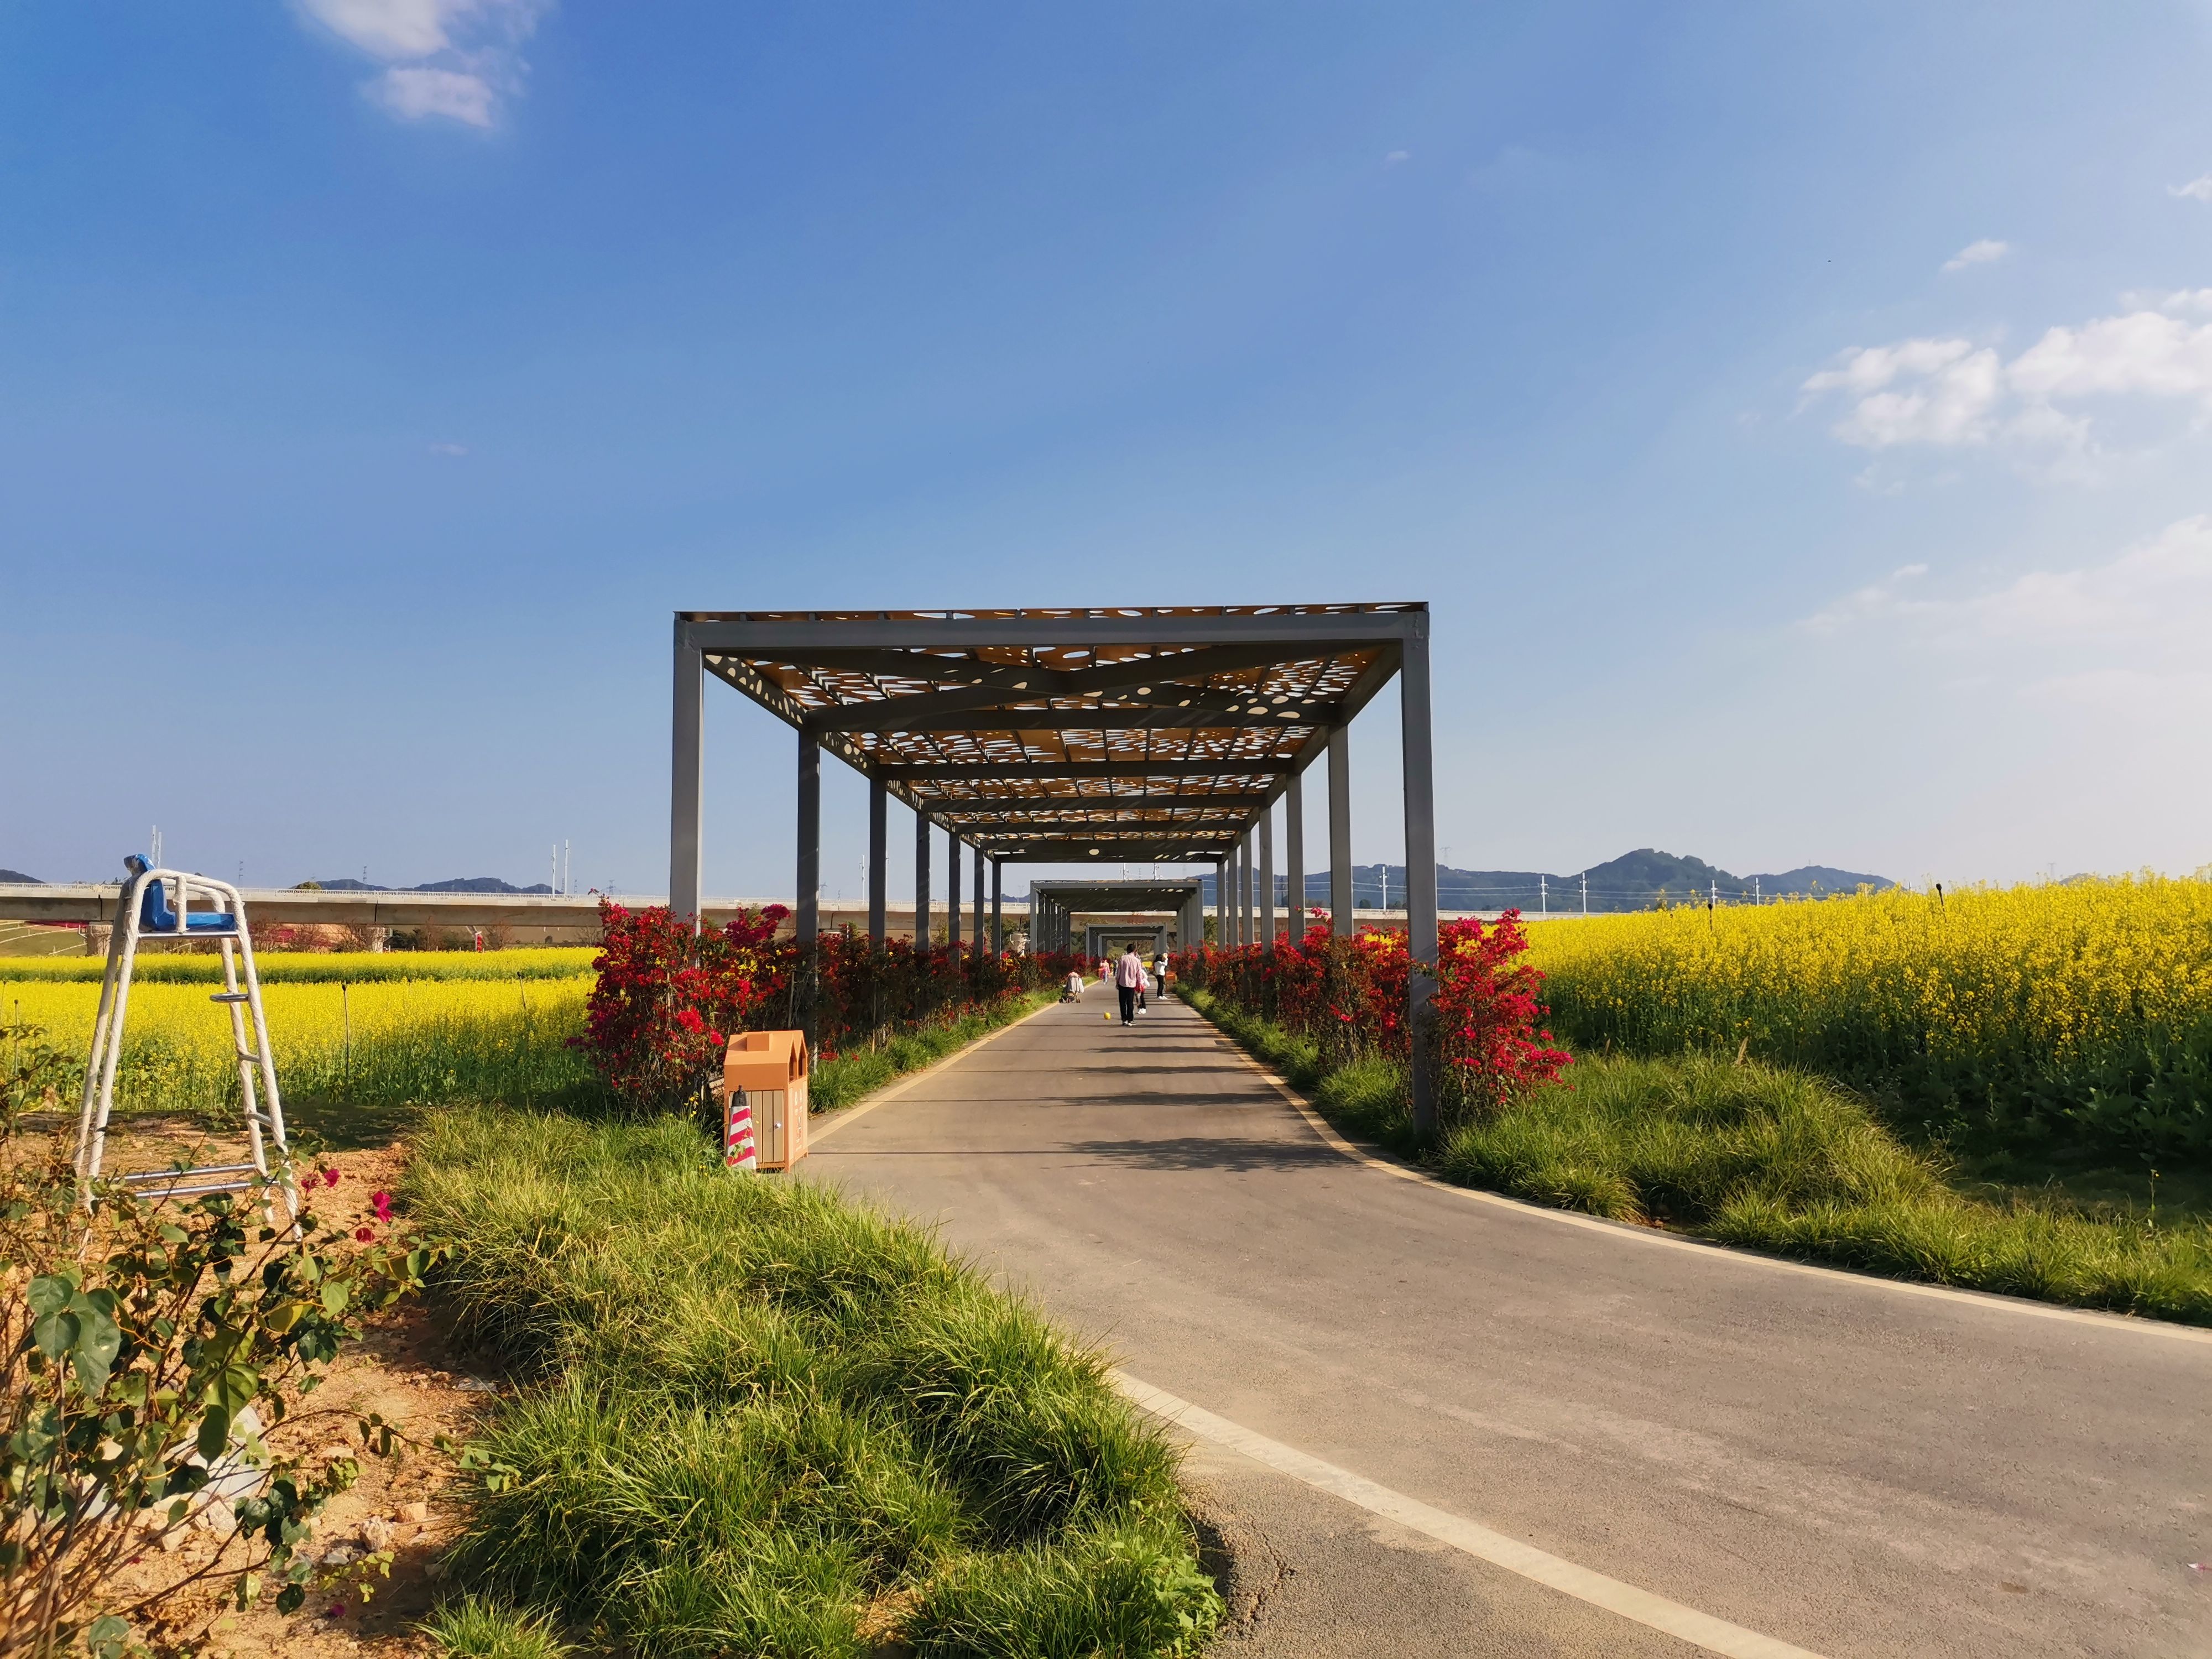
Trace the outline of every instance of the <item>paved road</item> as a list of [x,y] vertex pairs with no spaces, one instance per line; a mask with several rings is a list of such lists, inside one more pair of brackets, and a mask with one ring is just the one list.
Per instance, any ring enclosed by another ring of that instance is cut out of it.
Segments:
[[[2045,1319],[1984,1299],[1917,1295],[1850,1275],[1804,1273],[1723,1251],[1674,1248],[1393,1176],[1336,1152],[1201,1019],[1158,1004],[1133,1030],[1104,1022],[1097,987],[1082,1006],[1049,1009],[822,1140],[808,1170],[942,1225],[947,1240],[1112,1350],[1130,1376],[1291,1448],[1612,1578],[1833,1659],[1893,1656],[2212,1655],[2212,1346],[2107,1321]],[[1257,1656],[1447,1653],[1692,1655],[1697,1649],[1437,1542],[1216,1445],[1200,1445],[1192,1468],[1241,1572],[1228,1650]]]

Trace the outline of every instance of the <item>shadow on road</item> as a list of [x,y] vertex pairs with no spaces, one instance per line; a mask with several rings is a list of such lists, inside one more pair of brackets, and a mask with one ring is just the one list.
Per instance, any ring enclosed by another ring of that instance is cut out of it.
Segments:
[[1182,1137],[1069,1143],[1067,1152],[1128,1167],[1176,1170],[1211,1170],[1233,1171],[1297,1168],[1338,1163],[1337,1155],[1324,1145],[1316,1142],[1223,1137]]

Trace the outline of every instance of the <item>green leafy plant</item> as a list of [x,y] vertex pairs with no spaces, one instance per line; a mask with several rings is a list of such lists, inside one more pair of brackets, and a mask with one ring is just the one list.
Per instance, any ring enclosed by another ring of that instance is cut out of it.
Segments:
[[[377,1194],[374,1224],[324,1224],[304,1207],[295,1227],[285,1203],[289,1171],[252,1182],[245,1190],[167,1200],[118,1181],[95,1185],[89,1210],[58,1140],[32,1151],[0,1136],[0,1358],[7,1385],[0,1417],[0,1659],[43,1659],[80,1644],[94,1655],[118,1659],[132,1641],[132,1622],[157,1601],[195,1583],[221,1582],[241,1608],[271,1591],[280,1612],[300,1607],[313,1566],[301,1549],[323,1504],[358,1478],[359,1456],[301,1453],[310,1425],[337,1414],[304,1407],[325,1370],[371,1314],[419,1286],[431,1256],[392,1235],[389,1199]],[[198,1520],[222,1539],[212,1558],[183,1579],[130,1606],[113,1606],[118,1571],[168,1534]],[[404,1442],[391,1426],[373,1417],[356,1419],[362,1455],[393,1455]],[[334,1170],[302,1177],[301,1185],[325,1194],[339,1177]]]

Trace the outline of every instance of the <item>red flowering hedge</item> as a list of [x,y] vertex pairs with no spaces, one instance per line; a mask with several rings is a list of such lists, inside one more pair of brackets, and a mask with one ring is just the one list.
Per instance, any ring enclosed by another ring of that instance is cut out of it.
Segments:
[[[1172,965],[1179,979],[1316,1042],[1327,1069],[1371,1055],[1407,1062],[1412,1053],[1406,1014],[1409,957],[1405,933],[1370,929],[1347,939],[1335,937],[1325,918],[1311,926],[1303,941],[1280,940],[1272,954],[1257,945],[1225,949],[1211,945],[1175,956]],[[1528,948],[1516,912],[1509,911],[1492,924],[1472,919],[1446,923],[1439,930],[1438,975],[1427,1024],[1441,1115],[1448,1121],[1491,1115],[1522,1088],[1556,1079],[1570,1059],[1541,1024],[1549,1012],[1539,998],[1542,973],[1520,959]]]
[[[788,911],[780,905],[742,913],[722,928],[696,933],[661,906],[636,910],[601,901],[602,941],[583,1035],[576,1040],[617,1102],[637,1109],[665,1109],[692,1097],[712,1075],[729,1035],[761,1027],[791,1028],[801,1024],[808,964],[795,941],[775,936]],[[901,940],[874,949],[865,937],[846,929],[820,937],[812,963],[817,1060],[928,1024],[941,1024],[1063,978],[1073,959],[1054,954],[1027,956],[915,947]]]

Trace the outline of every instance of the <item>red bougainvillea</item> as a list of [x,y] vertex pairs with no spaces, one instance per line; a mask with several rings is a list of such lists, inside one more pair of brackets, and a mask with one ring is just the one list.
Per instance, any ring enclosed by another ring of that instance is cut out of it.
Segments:
[[[1273,953],[1255,945],[1226,949],[1210,945],[1175,956],[1177,977],[1315,1042],[1329,1066],[1371,1054],[1407,1061],[1412,1051],[1406,1016],[1409,962],[1406,933],[1374,928],[1339,939],[1324,919],[1313,924],[1303,940],[1279,939]],[[1516,911],[1489,923],[1468,918],[1440,927],[1437,976],[1423,1033],[1433,1061],[1440,1109],[1447,1118],[1487,1115],[1524,1087],[1556,1079],[1570,1059],[1541,1024],[1547,1012],[1539,996],[1542,974],[1520,959],[1528,945]]]
[[714,1072],[729,1036],[750,1029],[805,1027],[811,1013],[818,1060],[931,1024],[939,1024],[1064,977],[1072,959],[1055,954],[1025,956],[938,947],[918,950],[903,940],[873,948],[865,936],[846,930],[821,936],[811,957],[776,931],[789,912],[780,905],[742,913],[722,928],[697,933],[661,906],[634,911],[604,900],[600,908],[602,941],[580,1045],[617,1101],[639,1110],[672,1107],[695,1095]]

